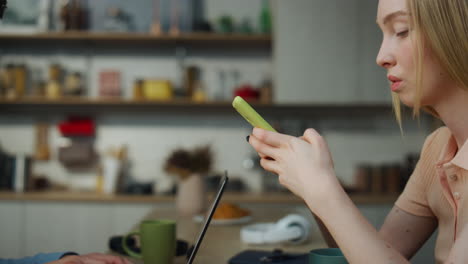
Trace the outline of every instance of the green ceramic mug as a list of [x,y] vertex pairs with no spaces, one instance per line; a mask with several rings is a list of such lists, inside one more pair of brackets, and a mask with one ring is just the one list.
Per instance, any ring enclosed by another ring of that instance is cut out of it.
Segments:
[[323,248],[321,249],[317,249],[310,251],[309,256],[309,264],[348,264],[347,260],[346,259],[339,248]]
[[[123,250],[132,257],[142,259],[145,264],[171,264],[175,255],[176,245],[176,222],[171,220],[145,220],[140,225],[140,230],[127,234],[122,241]],[[141,250],[141,254],[135,252],[128,248],[127,243],[127,238],[134,235],[138,235],[140,238]]]

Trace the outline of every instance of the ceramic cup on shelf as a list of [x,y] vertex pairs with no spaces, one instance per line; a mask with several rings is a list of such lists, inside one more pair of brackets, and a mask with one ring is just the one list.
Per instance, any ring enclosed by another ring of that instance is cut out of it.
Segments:
[[143,96],[148,100],[164,101],[168,101],[173,99],[173,88],[171,82],[168,80],[145,80],[143,83]]
[[195,173],[190,175],[186,178],[179,181],[177,193],[176,198],[176,207],[179,214],[183,216],[193,216],[198,214],[202,214],[206,208],[206,190],[205,186],[204,177],[197,173]]

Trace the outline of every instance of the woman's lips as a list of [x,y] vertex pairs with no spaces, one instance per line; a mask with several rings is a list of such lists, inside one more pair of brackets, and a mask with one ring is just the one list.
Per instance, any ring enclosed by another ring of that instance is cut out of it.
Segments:
[[390,76],[389,74],[388,79],[391,83],[391,90],[394,92],[398,91],[401,85],[402,81],[401,79],[395,76],[391,75]]
[[401,81],[396,81],[398,82],[392,82],[391,86],[391,90],[394,92],[397,92],[398,91],[401,84]]

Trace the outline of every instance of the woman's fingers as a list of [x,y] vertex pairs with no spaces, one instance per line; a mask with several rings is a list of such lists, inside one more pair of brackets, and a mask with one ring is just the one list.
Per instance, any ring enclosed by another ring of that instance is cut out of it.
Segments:
[[258,139],[264,143],[269,145],[273,147],[279,147],[285,145],[288,141],[290,137],[286,135],[275,132],[273,132],[258,128],[254,128],[252,134]]
[[279,163],[274,160],[273,160],[266,158],[262,158],[260,161],[260,165],[266,170],[274,173],[278,175],[280,174],[280,168]]
[[309,128],[307,129],[306,129],[302,137],[304,140],[311,144],[318,143],[318,142],[321,138],[321,136],[315,129]]
[[262,159],[265,158],[269,158],[267,157],[274,159],[277,155],[277,149],[271,146],[264,143],[257,138],[253,135],[249,137],[249,142],[253,148],[257,151]]
[[323,137],[318,133],[315,129],[309,128],[304,133],[303,139],[310,144],[315,144],[321,150],[323,154],[326,154],[329,160],[332,167],[334,168],[334,163],[330,152],[327,144]]

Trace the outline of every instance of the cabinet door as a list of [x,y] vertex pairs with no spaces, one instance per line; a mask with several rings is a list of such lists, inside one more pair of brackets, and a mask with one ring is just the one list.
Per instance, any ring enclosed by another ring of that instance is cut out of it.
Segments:
[[23,204],[20,202],[0,202],[0,228],[1,232],[0,239],[0,258],[20,258],[23,254],[22,246],[23,242],[23,236],[24,234],[22,226],[24,222],[24,215]]
[[358,47],[359,43],[358,34],[358,16],[359,0],[294,0],[282,1],[275,1],[274,16],[275,20],[274,45],[275,81],[276,85],[275,102],[280,103],[316,103],[353,102],[359,99],[357,93],[359,60],[358,55]]
[[108,239],[112,234],[112,219],[109,205],[104,204],[76,203],[34,202],[26,204],[25,221],[25,231],[26,237],[24,245],[25,249],[25,254],[30,255],[40,252],[73,251],[82,254],[93,252],[105,252],[107,249],[107,243]]
[[144,218],[147,215],[154,209],[154,204],[114,204],[112,210],[113,224],[113,228],[112,230],[114,235],[123,235],[129,232],[134,230]]

